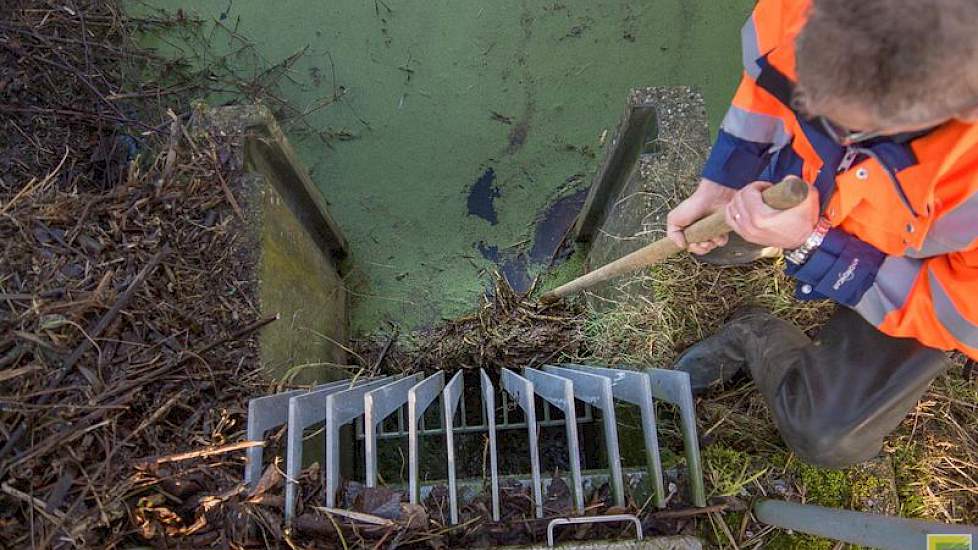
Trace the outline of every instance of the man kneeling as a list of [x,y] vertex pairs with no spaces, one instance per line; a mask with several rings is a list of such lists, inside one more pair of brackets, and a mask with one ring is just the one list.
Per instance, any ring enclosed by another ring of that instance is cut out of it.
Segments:
[[[895,429],[947,363],[943,351],[956,349],[978,360],[978,123],[978,3],[973,0],[813,0],[760,0],[742,32],[744,73],[694,194],[668,214],[668,232],[677,243],[701,255],[728,244],[726,237],[703,243],[684,243],[682,229],[710,212],[724,209],[738,246],[775,247],[784,249],[788,273],[796,279],[799,299],[832,299],[840,306],[813,342],[794,326],[760,309],[741,310],[715,335],[688,349],[676,367],[690,373],[694,388],[702,390],[746,368],[763,395],[787,444],[805,461],[837,468],[869,459],[879,452],[884,437]],[[808,200],[792,210],[776,211],[763,204],[760,191],[789,174],[798,175],[813,187]]]

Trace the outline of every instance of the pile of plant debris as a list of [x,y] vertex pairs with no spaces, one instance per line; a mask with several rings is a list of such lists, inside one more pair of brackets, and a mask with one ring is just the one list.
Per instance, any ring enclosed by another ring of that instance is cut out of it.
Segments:
[[[142,135],[148,157],[131,162],[123,155],[93,162],[86,145],[118,141],[110,117],[88,127],[70,126],[71,135],[36,140],[38,149],[15,162],[58,155],[59,161],[48,173],[7,184],[0,192],[0,239],[4,261],[0,276],[0,390],[2,394],[0,468],[0,538],[15,547],[64,545],[110,547],[131,536],[132,500],[152,489],[137,475],[139,465],[157,463],[157,457],[188,449],[220,447],[238,440],[246,398],[265,389],[257,370],[257,351],[250,336],[273,319],[260,319],[254,307],[256,291],[233,256],[253,248],[241,240],[232,195],[218,183],[230,169],[222,162],[221,145],[206,137],[185,141],[183,124],[173,118],[173,134],[163,139],[176,147],[154,155],[155,134]],[[29,139],[35,127],[54,132],[42,119],[7,122],[20,127]],[[66,82],[66,76],[48,70],[47,79]],[[100,21],[89,11],[88,25]]]
[[533,297],[534,289],[521,293],[514,291],[502,276],[495,274],[493,286],[483,296],[478,310],[473,313],[400,338],[397,334],[377,335],[355,342],[356,351],[362,365],[378,365],[377,372],[404,373],[444,371],[448,374],[463,369],[483,369],[495,373],[502,368],[513,369],[538,366],[567,357],[579,357],[584,351],[586,313],[580,301],[568,301],[545,306]]
[[[194,451],[219,456],[241,446],[244,405],[249,397],[270,391],[260,375],[254,333],[274,319],[258,317],[255,284],[241,271],[248,253],[257,247],[240,231],[239,204],[226,185],[236,169],[224,143],[205,134],[190,136],[183,116],[154,106],[163,96],[188,109],[164,84],[143,80],[136,91],[126,92],[126,76],[135,67],[165,61],[132,46],[131,25],[114,1],[94,0],[54,4],[38,0],[19,0],[0,4],[0,238],[0,540],[3,547],[111,547],[140,541],[139,501],[160,494],[161,479],[145,475],[147,470],[173,463],[199,468]],[[204,89],[192,83],[182,89]]]
[[[354,547],[421,548],[472,548],[546,541],[547,524],[552,518],[576,515],[570,489],[563,480],[555,476],[544,496],[545,518],[535,519],[529,487],[513,480],[500,483],[500,522],[492,521],[488,495],[479,496],[461,508],[459,524],[453,526],[448,519],[448,487],[436,485],[421,505],[409,504],[405,492],[385,487],[368,488],[352,481],[341,485],[337,508],[324,507],[319,467],[314,466],[303,471],[298,480],[300,495],[295,519],[288,526],[282,517],[285,477],[277,464],[270,465],[253,491],[239,482],[241,464],[211,456],[190,468],[158,464],[144,467],[139,473],[143,482],[158,489],[139,500],[133,510],[134,524],[144,538],[180,547],[233,547],[350,548]],[[612,506],[608,485],[596,489],[586,502],[586,515],[631,513],[640,516],[645,534],[695,533],[695,517],[705,514],[743,510],[743,504],[734,498],[717,499],[709,508],[658,511],[647,509],[630,500],[625,507]],[[563,530],[557,540],[581,540],[634,538],[634,528],[617,524],[591,524]]]

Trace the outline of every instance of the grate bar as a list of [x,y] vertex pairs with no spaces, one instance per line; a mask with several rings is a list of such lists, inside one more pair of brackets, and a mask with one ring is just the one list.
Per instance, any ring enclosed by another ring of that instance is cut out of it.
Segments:
[[325,438],[325,450],[326,506],[335,507],[336,495],[340,473],[340,464],[339,433],[341,427],[351,422],[356,418],[364,414],[364,395],[368,392],[388,384],[393,380],[389,376],[375,381],[368,382],[356,387],[327,395],[325,402],[326,413]]
[[490,467],[491,483],[492,517],[493,521],[497,522],[501,519],[500,506],[497,448],[495,420],[495,398],[494,389],[491,381],[484,369],[480,369],[480,377],[482,396],[484,405],[483,409],[484,417],[488,426],[488,432]]
[[[247,439],[251,441],[263,440],[267,431],[286,424],[288,420],[288,402],[291,397],[305,393],[307,390],[292,390],[273,395],[252,399],[248,402],[247,425]],[[250,489],[254,489],[261,477],[263,462],[263,446],[255,446],[247,449],[247,459],[244,482]]]
[[[460,421],[457,427],[469,427],[467,416],[466,403],[464,399],[461,399],[458,404],[458,407],[460,411],[460,416],[459,414]],[[478,424],[474,426],[480,427],[484,426],[484,424]],[[452,424],[453,428],[455,425],[454,420]],[[455,374],[461,373],[463,371],[459,371]],[[464,387],[464,382],[462,382],[462,383]],[[448,383],[451,384],[451,381]]]
[[[403,431],[392,430],[384,431],[383,422],[375,435],[378,440],[403,438],[409,435],[405,419],[405,427]],[[453,426],[456,433],[479,433],[488,431],[488,425],[484,421],[480,424],[460,425]],[[418,430],[419,434],[424,436],[435,435],[444,435],[445,431],[442,425],[427,428],[422,421]],[[523,429],[527,427],[526,421],[510,423],[495,423],[496,430],[502,430]],[[577,417],[578,424],[593,422],[594,418],[591,406],[587,405],[583,414]],[[538,420],[537,425],[541,428],[563,426],[563,419],[551,419],[550,421]],[[366,439],[362,419],[358,418],[355,423],[357,429],[356,436],[358,440]]]
[[[248,405],[246,438],[252,441],[263,440],[268,431],[287,424],[288,420],[288,407],[290,399],[295,396],[332,387],[339,387],[350,383],[347,379],[315,386],[310,389],[300,389],[287,391],[272,395],[249,400]],[[248,448],[245,475],[245,484],[252,489],[256,486],[262,474],[263,456],[263,446],[257,446]]]
[[[294,515],[297,492],[297,479],[301,470],[304,438],[304,430],[313,425],[325,421],[326,415],[326,396],[350,387],[351,381],[344,380],[327,385],[321,389],[292,396],[288,402],[288,428],[286,440],[286,480],[285,517],[287,522],[291,521]],[[366,379],[352,383],[357,384],[367,383]]]
[[616,417],[611,380],[607,378],[589,373],[551,365],[545,365],[544,371],[569,380],[573,383],[573,391],[575,398],[597,407],[602,411],[603,429],[611,478],[611,487],[616,506],[624,506],[625,502],[620,452]]
[[695,406],[688,373],[680,371],[651,368],[645,370],[651,381],[652,394],[654,398],[678,406],[680,411],[680,427],[684,441],[684,449],[688,465],[690,489],[694,505],[698,507],[706,507],[706,500],[696,423],[695,418]]
[[647,467],[654,485],[656,507],[665,508],[665,500],[664,477],[657,433],[655,404],[653,399],[651,382],[650,378],[641,372],[632,370],[615,369],[574,364],[565,364],[564,367],[609,378],[612,384],[613,396],[617,399],[638,406],[641,414],[643,434],[645,444]]
[[380,424],[395,411],[399,411],[407,403],[409,389],[422,379],[420,374],[414,374],[400,379],[364,394],[364,413],[366,486],[375,488],[377,481],[377,431]]
[[443,393],[443,400],[447,453],[450,520],[453,525],[458,524],[458,499],[456,479],[455,451],[454,440],[454,417],[459,408],[464,386],[463,371],[458,371],[444,388]]
[[535,404],[534,400],[535,390],[532,382],[504,367],[501,371],[501,383],[506,392],[512,396],[514,400],[523,410],[526,418],[530,453],[532,491],[535,505],[537,518],[543,518],[543,506],[541,480],[537,434]]
[[527,367],[523,369],[525,377],[533,383],[535,392],[546,401],[563,411],[565,420],[565,427],[569,461],[572,480],[572,489],[578,513],[584,514],[584,499],[580,460],[580,451],[577,427],[573,382],[564,378],[532,368]]
[[420,461],[419,452],[419,432],[418,428],[419,422],[423,417],[425,412],[441,393],[444,386],[444,371],[439,371],[410,388],[408,394],[409,467],[409,497],[411,503],[418,504],[420,500],[419,465]]

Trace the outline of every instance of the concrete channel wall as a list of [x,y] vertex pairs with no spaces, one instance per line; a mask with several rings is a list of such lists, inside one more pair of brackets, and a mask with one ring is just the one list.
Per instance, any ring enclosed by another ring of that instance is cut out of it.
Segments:
[[342,262],[348,251],[346,241],[329,214],[324,198],[297,157],[271,112],[263,106],[235,106],[212,108],[199,104],[194,114],[193,127],[207,129],[221,144],[222,162],[228,163],[235,178],[227,183],[238,199],[244,219],[242,235],[243,246],[254,249],[235,260],[251,262],[248,268],[257,284],[257,307],[263,316],[279,314],[280,319],[262,330],[259,341],[262,362],[274,378],[291,377],[296,384],[329,381],[347,377],[346,371],[339,367],[348,361],[344,348],[348,339],[348,295],[342,280]]
[[[629,93],[620,123],[606,146],[602,161],[590,188],[588,196],[575,228],[576,241],[588,243],[586,270],[593,270],[665,236],[665,219],[668,212],[695,189],[710,146],[706,110],[701,93],[689,86],[636,88]],[[595,308],[604,309],[614,302],[626,302],[648,291],[640,285],[648,270],[639,270],[591,288],[591,303]]]

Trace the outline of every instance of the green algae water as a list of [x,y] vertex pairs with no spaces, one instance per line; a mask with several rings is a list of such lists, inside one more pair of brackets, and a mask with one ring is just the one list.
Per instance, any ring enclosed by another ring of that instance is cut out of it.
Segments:
[[[133,10],[183,12],[208,22],[207,42],[180,46],[165,37],[146,38],[168,55],[188,55],[189,49],[206,47],[216,56],[241,47],[241,36],[253,45],[255,63],[274,64],[303,52],[287,73],[286,100],[309,114],[288,135],[329,204],[331,212],[349,239],[352,253],[347,281],[353,297],[353,330],[372,331],[390,322],[414,329],[473,309],[496,269],[521,288],[550,264],[555,236],[534,230],[550,211],[562,213],[563,228],[580,204],[602,151],[602,136],[610,134],[622,111],[628,88],[642,86],[691,85],[703,91],[711,124],[715,129],[740,75],[739,30],[753,4],[752,0],[564,0],[560,1],[500,0],[265,0],[154,0]],[[341,100],[320,109],[322,98],[343,95]],[[309,128],[326,129],[333,139],[325,140]]]

